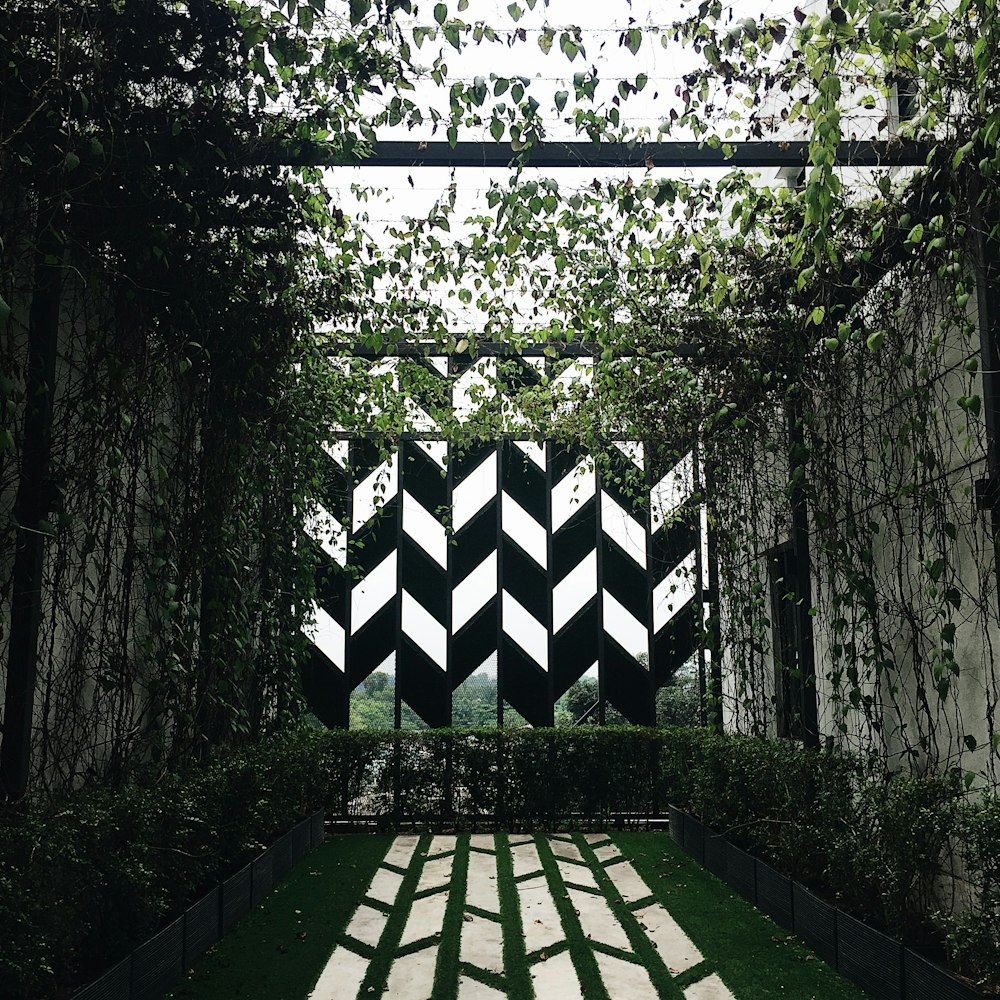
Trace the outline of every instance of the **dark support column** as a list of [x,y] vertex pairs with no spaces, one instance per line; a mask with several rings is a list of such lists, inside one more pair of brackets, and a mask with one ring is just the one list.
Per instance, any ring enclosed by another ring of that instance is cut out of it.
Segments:
[[47,535],[39,527],[52,510],[51,441],[60,308],[63,278],[63,240],[58,229],[61,217],[53,191],[40,194],[33,295],[29,316],[25,411],[21,439],[21,463],[13,513],[17,527],[16,548],[12,573],[11,617],[2,741],[0,745],[0,788],[6,800],[13,801],[23,797],[28,789],[31,760],[31,740],[37,672],[38,643],[42,614],[42,582]]
[[595,516],[596,538],[597,614],[598,691],[598,724],[603,726],[606,721],[606,699],[605,695],[607,662],[604,620],[604,543],[602,517],[602,479],[599,468],[595,465]]
[[987,440],[987,476],[976,484],[977,509],[990,512],[996,567],[1000,574],[1000,248],[990,232],[990,220],[984,218],[975,202],[977,191],[972,191],[974,236],[974,262],[976,282],[978,324],[980,339],[980,367],[982,382],[982,401]]
[[554,450],[551,441],[545,441],[544,446],[546,505],[546,542],[547,644],[548,701],[550,713],[550,724],[555,725],[555,674],[554,609],[553,591],[555,586],[553,520],[552,509]]
[[504,546],[502,522],[502,495],[504,479],[506,441],[497,441],[496,461],[497,465],[497,491],[495,505],[496,529],[497,583],[496,612],[497,697],[497,724],[501,729],[504,724],[504,670],[503,593],[503,552]]
[[[705,595],[705,575],[707,567],[703,565],[703,549],[701,533],[701,514],[702,506],[701,499],[700,449],[697,440],[692,449],[692,486],[694,496],[697,500],[696,513],[698,520],[698,529],[695,534],[696,544],[696,563],[695,598],[697,610],[696,621],[696,635],[703,635],[705,627],[704,613]],[[706,660],[705,639],[701,638],[698,644],[699,723],[703,726],[708,725],[708,689],[706,673]]]
[[704,503],[706,512],[707,544],[707,587],[701,596],[703,601],[708,604],[708,614],[706,643],[710,662],[707,721],[709,726],[719,732],[723,730],[721,619],[718,544],[718,539],[711,510],[715,477],[711,459],[705,454]]
[[394,699],[394,729],[401,730],[401,673],[403,668],[402,608],[403,574],[403,533],[402,529],[403,511],[402,497],[404,480],[403,473],[405,462],[405,441],[399,440],[397,448],[397,490],[394,502],[396,506],[396,589],[395,634]]
[[645,526],[646,580],[648,665],[652,704],[651,718],[656,722],[656,701],[658,689],[656,685],[656,638],[654,590],[655,586],[653,530],[653,491],[657,478],[652,471],[652,461],[653,451],[648,442],[643,442],[643,469],[647,506]]
[[[811,563],[807,500],[804,484],[805,464],[804,450],[803,411],[801,399],[797,396],[787,409],[790,471],[792,482],[790,494],[793,548],[795,569],[794,592],[796,596],[795,614],[797,646],[802,695],[801,714],[802,736],[805,745],[815,747],[819,745],[814,639],[812,626]],[[795,473],[800,467],[802,471],[801,477]]]

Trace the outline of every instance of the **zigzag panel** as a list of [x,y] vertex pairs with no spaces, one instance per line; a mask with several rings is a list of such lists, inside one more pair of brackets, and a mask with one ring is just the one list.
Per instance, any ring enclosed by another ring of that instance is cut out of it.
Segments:
[[650,643],[651,603],[649,581],[648,510],[641,495],[636,496],[635,486],[642,481],[643,451],[633,443],[610,449],[605,457],[608,465],[600,485],[601,542],[599,556],[603,589],[602,620],[604,630],[603,657],[600,666],[603,694],[608,701],[633,723],[652,723],[655,696],[654,671],[649,667]]
[[549,673],[550,655],[548,638],[551,615],[551,582],[548,572],[549,488],[546,474],[532,457],[507,442],[499,449],[501,492],[513,502],[501,503],[501,526],[503,531],[500,560],[504,597],[500,604],[503,634],[498,657],[498,666],[505,701],[533,725],[552,725],[554,717],[554,701]]
[[[453,482],[453,543],[449,546],[452,585],[456,603],[460,603],[463,594],[469,593],[466,603],[461,605],[461,619],[453,621],[449,673],[450,686],[453,691],[498,649],[499,620],[497,546],[499,529],[497,496],[498,480],[498,455],[493,445],[470,449],[451,456],[449,466]],[[476,604],[480,606],[471,614],[468,609]],[[478,599],[473,590],[479,589]]]
[[598,654],[599,610],[597,579],[595,474],[591,468],[581,473],[582,456],[571,450],[550,445],[552,519],[555,527],[552,539],[552,580],[556,592],[566,586],[583,589],[569,606],[578,605],[566,623],[557,617],[552,649],[553,694],[558,699],[589,670]]
[[449,482],[444,469],[434,456],[411,441],[399,444],[401,502],[403,511],[402,532],[399,541],[402,643],[397,652],[396,676],[401,698],[430,726],[448,726],[451,720],[450,695],[447,676],[451,599],[448,575],[448,546],[442,517],[449,503]]
[[[367,441],[352,441],[350,449],[350,474],[354,484],[352,520],[354,527],[349,546],[352,562],[357,566],[360,578],[351,590],[351,620],[347,661],[349,687],[355,688],[392,654],[397,645],[397,626],[399,609],[397,551],[401,529],[398,481],[398,460],[395,455],[385,462],[377,446]],[[386,498],[382,505],[375,503],[373,497]],[[385,491],[375,488],[378,483],[386,483]],[[370,507],[376,512],[367,516]],[[363,511],[358,514],[359,502]]]
[[[316,714],[328,725],[346,725],[350,691],[395,654],[397,695],[429,725],[450,724],[452,693],[496,653],[498,704],[507,703],[533,725],[551,724],[555,701],[598,660],[602,698],[634,722],[652,722],[655,691],[695,649],[700,608],[694,571],[700,510],[692,500],[693,460],[689,453],[664,474],[642,469],[647,458],[637,443],[616,442],[607,457],[609,472],[598,477],[586,457],[562,446],[521,441],[486,445],[452,456],[440,440],[406,440],[387,462],[371,441],[332,442],[327,476],[317,495],[320,509],[307,528],[317,555],[317,606],[313,648],[304,670],[304,688]],[[406,397],[410,426],[419,432],[436,430],[435,412],[450,405],[467,413],[484,405],[517,421],[516,393],[538,381],[546,367],[544,359],[430,359],[395,361],[385,369],[394,388]],[[644,474],[653,486],[651,507],[622,484]],[[359,569],[356,580],[342,568],[349,562]],[[648,669],[636,654],[649,652]]]

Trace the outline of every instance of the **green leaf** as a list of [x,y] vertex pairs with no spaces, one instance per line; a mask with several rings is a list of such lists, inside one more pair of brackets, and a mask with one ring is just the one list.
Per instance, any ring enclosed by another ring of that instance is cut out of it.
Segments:
[[371,7],[371,0],[350,0],[350,20],[352,25],[357,25],[362,21],[369,11]]
[[826,311],[824,306],[820,305],[814,307],[810,315],[810,322],[818,326],[824,321]]
[[77,168],[80,164],[80,158],[73,152],[71,151],[66,153],[64,164],[67,172],[71,172]]
[[879,330],[869,335],[866,342],[868,348],[871,352],[876,353],[881,350],[884,340],[884,331]]
[[494,140],[495,141],[499,142],[504,134],[505,128],[504,123],[498,118],[493,118],[490,127],[490,132]]
[[567,33],[562,33],[560,40],[560,46],[562,51],[571,63],[579,53],[579,46],[571,36]]
[[629,50],[635,55],[641,46],[643,37],[642,32],[639,28],[631,28],[627,33],[627,37],[626,44]]
[[448,10],[446,4],[442,3],[437,3],[434,8],[434,17],[436,22],[440,25],[444,23],[448,15]]
[[913,226],[908,235],[907,240],[908,242],[916,244],[922,241],[924,232],[924,228],[922,224],[919,223]]
[[554,101],[556,109],[561,113],[565,108],[569,96],[567,91],[557,91],[554,96]]

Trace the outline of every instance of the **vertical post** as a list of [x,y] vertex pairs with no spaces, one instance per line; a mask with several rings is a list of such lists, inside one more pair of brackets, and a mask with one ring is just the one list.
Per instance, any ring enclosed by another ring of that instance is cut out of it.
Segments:
[[402,706],[400,688],[402,665],[402,621],[403,561],[403,532],[402,528],[405,455],[405,441],[402,437],[397,444],[397,488],[395,500],[396,508],[396,560],[395,633],[394,673],[395,677],[394,690],[394,729],[401,730],[401,712]]
[[21,439],[21,462],[13,512],[17,532],[12,578],[11,616],[2,740],[0,747],[0,787],[4,798],[12,802],[25,796],[29,783],[39,635],[42,617],[42,588],[45,553],[48,537],[39,524],[49,515],[53,499],[50,478],[52,428],[60,309],[63,281],[63,241],[59,230],[61,198],[50,181],[39,193],[33,296],[29,314],[26,400]]
[[645,526],[647,629],[647,638],[649,679],[652,703],[650,716],[656,724],[656,701],[658,689],[656,681],[656,649],[655,604],[654,600],[655,582],[654,560],[655,550],[653,542],[654,537],[653,514],[655,477],[652,472],[652,450],[648,442],[643,442],[643,471],[646,493],[647,507]]
[[344,642],[344,682],[346,705],[345,713],[346,727],[350,728],[351,699],[353,691],[352,684],[352,612],[353,578],[352,559],[354,486],[352,457],[353,453],[352,444],[348,440],[345,452],[345,474],[344,481],[348,491],[342,508],[344,520],[345,540],[345,553],[342,586]]
[[696,504],[697,528],[695,535],[696,540],[695,585],[696,619],[699,639],[698,648],[699,723],[703,726],[708,726],[708,687],[706,674],[705,625],[704,607],[705,583],[705,571],[701,530],[701,513],[702,509],[701,490],[701,457],[699,443],[696,439],[692,448],[692,491]]
[[980,344],[983,413],[987,442],[987,476],[976,484],[977,509],[990,512],[996,571],[1000,575],[1000,281],[1000,257],[997,242],[989,231],[990,221],[984,218],[978,205],[979,189],[975,184],[970,191],[975,244],[974,263],[976,279],[977,310]]
[[503,566],[502,494],[504,478],[506,442],[502,439],[497,442],[496,460],[497,464],[497,490],[495,502],[497,571],[496,626],[497,686],[497,726],[501,729],[504,725],[504,673],[503,588],[504,579]]
[[[792,541],[795,560],[794,582],[796,635],[802,697],[800,706],[803,742],[808,746],[817,747],[819,743],[814,641],[811,611],[811,561],[806,490],[803,485],[805,470],[805,451],[803,425],[803,410],[801,397],[797,394],[788,408],[789,464],[792,479],[791,500]],[[802,468],[802,475],[796,475],[796,468]]]
[[720,733],[723,729],[723,704],[721,618],[718,543],[717,531],[713,524],[710,507],[713,501],[715,476],[712,461],[705,454],[704,499],[707,545],[707,590],[700,595],[701,600],[708,605],[707,640],[710,680],[709,688],[708,725]]
[[605,698],[606,676],[606,648],[604,622],[604,544],[602,514],[603,501],[602,478],[595,458],[595,510],[596,544],[597,604],[598,696],[598,724],[604,726],[606,721],[606,702]]
[[546,439],[544,448],[546,503],[546,540],[547,644],[549,723],[555,725],[555,686],[554,682],[555,660],[554,619],[554,550],[552,506],[553,477],[552,473],[553,453],[552,443]]

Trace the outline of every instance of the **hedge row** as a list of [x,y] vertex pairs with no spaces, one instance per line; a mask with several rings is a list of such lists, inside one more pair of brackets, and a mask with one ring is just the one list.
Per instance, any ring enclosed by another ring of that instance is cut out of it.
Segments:
[[581,729],[380,733],[305,730],[217,760],[182,775],[167,775],[113,790],[84,791],[43,809],[0,813],[0,997],[52,997],[113,963],[219,878],[250,858],[299,818],[323,805],[334,816],[374,817],[387,828],[410,822],[438,829],[551,829],[637,822],[677,804],[787,873],[911,944],[932,934],[962,972],[1000,987],[1000,799],[993,795],[969,800],[958,777],[884,776],[853,757],[697,730],[586,727]]

